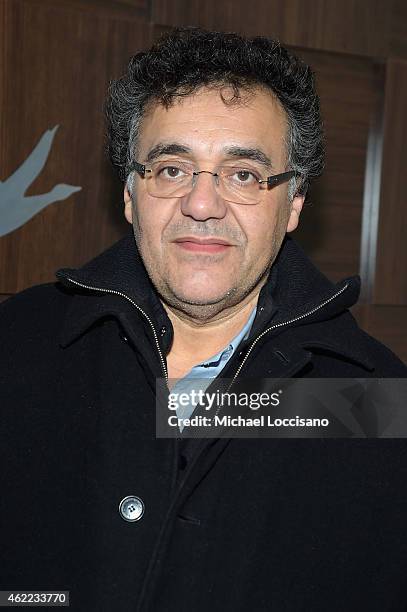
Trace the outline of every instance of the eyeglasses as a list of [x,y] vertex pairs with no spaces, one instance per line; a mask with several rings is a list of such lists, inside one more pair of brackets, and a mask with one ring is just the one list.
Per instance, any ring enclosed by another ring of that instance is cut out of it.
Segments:
[[293,177],[299,175],[294,171],[288,171],[272,176],[263,179],[257,171],[243,166],[233,166],[225,165],[218,167],[216,173],[204,170],[196,171],[194,165],[176,160],[155,161],[148,168],[144,165],[134,161],[130,171],[136,170],[146,182],[146,188],[149,195],[159,198],[180,198],[189,194],[195,186],[198,176],[203,173],[211,174],[214,178],[217,191],[223,199],[237,204],[252,205],[259,203],[262,197],[267,190],[288,180]]

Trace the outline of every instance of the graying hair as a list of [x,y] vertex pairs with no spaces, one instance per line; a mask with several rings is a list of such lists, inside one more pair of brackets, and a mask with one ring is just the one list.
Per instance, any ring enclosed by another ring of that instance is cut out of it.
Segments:
[[244,91],[250,92],[259,87],[268,89],[278,99],[286,114],[288,126],[286,141],[287,166],[300,176],[290,180],[288,191],[290,200],[297,194],[305,195],[311,180],[320,175],[323,169],[324,155],[322,122],[320,112],[319,99],[315,90],[314,77],[311,69],[274,40],[262,37],[249,39],[233,33],[210,32],[197,28],[178,28],[163,37],[148,51],[139,53],[131,58],[126,74],[110,85],[106,108],[110,159],[132,194],[134,177],[131,173],[132,165],[137,156],[138,135],[143,117],[150,104],[158,103],[168,108],[176,98],[193,94],[202,87],[219,87],[227,85],[232,87],[234,95],[227,103],[238,103]]

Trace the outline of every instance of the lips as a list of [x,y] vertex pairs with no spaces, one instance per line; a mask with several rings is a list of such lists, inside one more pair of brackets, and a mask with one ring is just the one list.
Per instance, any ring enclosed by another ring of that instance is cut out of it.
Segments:
[[219,253],[227,250],[234,245],[226,240],[219,238],[197,238],[192,236],[175,239],[174,243],[181,248],[187,251],[209,253]]

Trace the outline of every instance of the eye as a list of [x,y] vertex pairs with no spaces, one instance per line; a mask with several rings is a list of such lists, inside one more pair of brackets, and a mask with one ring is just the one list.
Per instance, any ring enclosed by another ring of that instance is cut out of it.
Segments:
[[165,160],[152,165],[153,175],[155,179],[163,181],[172,182],[178,181],[186,178],[192,172],[189,167],[185,164],[181,162],[170,160]]
[[236,173],[238,180],[242,182],[246,182],[250,181],[251,178],[253,178],[253,174],[246,170],[241,170]]
[[253,185],[259,182],[260,178],[254,171],[244,168],[230,168],[227,174],[230,180],[232,180],[235,184],[240,185]]
[[184,174],[184,173],[180,167],[174,166],[166,166],[161,168],[160,167],[158,174],[162,176],[164,178],[178,178],[182,175]]

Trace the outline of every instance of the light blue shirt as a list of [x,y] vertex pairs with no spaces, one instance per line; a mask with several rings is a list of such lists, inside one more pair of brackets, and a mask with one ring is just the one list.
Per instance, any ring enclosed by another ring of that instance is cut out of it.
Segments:
[[[171,394],[175,393],[177,394],[186,393],[190,394],[193,390],[197,392],[206,390],[212,380],[218,376],[232,356],[242,340],[248,338],[256,313],[257,309],[255,306],[247,322],[240,332],[232,339],[229,345],[203,363],[198,364],[192,368],[189,372],[172,387]],[[176,413],[178,418],[184,419],[190,418],[195,408],[197,403],[191,400],[191,403],[185,406],[178,406]],[[182,432],[183,426],[179,426]]]

